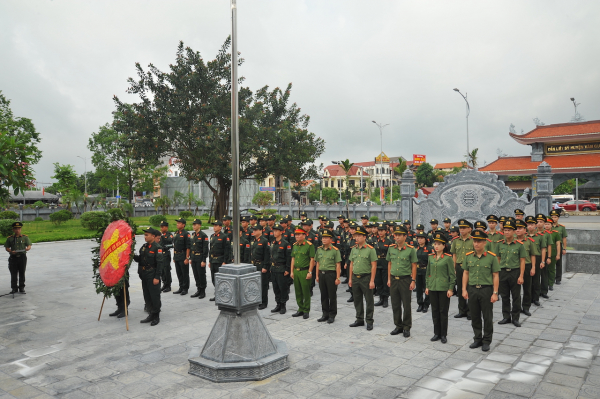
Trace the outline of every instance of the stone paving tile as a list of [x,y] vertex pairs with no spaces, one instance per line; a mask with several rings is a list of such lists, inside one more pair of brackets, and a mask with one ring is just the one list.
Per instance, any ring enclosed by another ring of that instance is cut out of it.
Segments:
[[574,388],[559,385],[543,382],[539,386],[536,391],[536,396],[540,397],[547,396],[558,398],[563,398],[568,399],[577,397],[579,390]]
[[517,395],[525,397],[532,397],[536,389],[536,384],[530,384],[518,382],[504,380],[499,382],[494,389],[496,390],[505,392],[510,394]]

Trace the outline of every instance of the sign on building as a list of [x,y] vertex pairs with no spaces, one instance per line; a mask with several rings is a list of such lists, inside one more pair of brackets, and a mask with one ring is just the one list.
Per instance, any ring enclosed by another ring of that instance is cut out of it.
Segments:
[[426,162],[426,155],[418,154],[413,154],[413,165],[414,165],[418,166]]
[[375,162],[378,163],[390,163],[390,158],[383,152],[375,158]]
[[259,191],[264,192],[275,192],[276,190],[276,188],[275,187],[259,186]]

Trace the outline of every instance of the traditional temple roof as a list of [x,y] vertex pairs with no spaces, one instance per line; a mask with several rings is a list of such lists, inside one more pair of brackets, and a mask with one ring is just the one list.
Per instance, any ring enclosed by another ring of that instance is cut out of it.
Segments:
[[530,132],[520,135],[513,133],[508,133],[511,137],[521,144],[530,144],[538,142],[552,143],[553,142],[565,142],[589,140],[595,140],[600,139],[600,120],[593,121],[570,123],[554,124],[550,125],[538,126]]
[[[544,161],[548,163],[552,168],[552,173],[573,173],[600,172],[600,155],[596,153],[588,154],[560,155],[545,156]],[[499,175],[529,175],[537,173],[537,168],[541,161],[531,162],[531,156],[516,156],[512,157],[500,157],[495,161],[479,169],[479,171],[486,172],[490,172]]]

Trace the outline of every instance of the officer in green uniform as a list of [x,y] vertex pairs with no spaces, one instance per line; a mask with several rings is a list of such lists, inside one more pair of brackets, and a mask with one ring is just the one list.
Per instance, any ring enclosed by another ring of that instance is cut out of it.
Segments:
[[332,244],[333,230],[329,229],[324,229],[322,233],[322,239],[323,245],[317,248],[315,257],[317,281],[321,292],[322,316],[316,321],[323,322],[327,321],[329,324],[333,323],[337,314],[337,287],[340,283],[341,263],[342,258],[339,249]]
[[291,257],[292,246],[283,237],[284,227],[280,224],[275,224],[273,227],[274,239],[270,246],[271,256],[271,280],[273,284],[273,288],[277,305],[270,313],[276,313],[285,314],[287,301],[289,300],[289,290],[290,285],[288,281],[290,273]]
[[453,317],[458,318],[467,317],[468,320],[471,320],[469,312],[469,308],[466,300],[464,297],[463,287],[464,285],[462,280],[463,276],[463,270],[462,265],[465,259],[466,253],[473,251],[473,241],[471,237],[472,224],[465,219],[459,219],[458,224],[460,235],[452,241],[450,252],[453,254],[453,259],[455,264],[456,276],[456,280],[458,291],[458,313]]
[[515,221],[518,220],[524,220],[525,214],[523,210],[519,209],[515,209],[514,212]]
[[163,248],[163,257],[165,261],[164,263],[163,272],[162,278],[163,284],[161,291],[163,292],[167,292],[171,291],[172,278],[171,273],[171,262],[172,258],[170,250],[173,248],[173,234],[168,231],[169,223],[164,219],[160,224],[161,238],[160,243]]
[[[496,244],[489,238],[488,237],[487,242],[487,243],[485,247],[485,251],[488,251],[496,253]],[[482,221],[476,221],[474,224],[474,229],[486,232],[487,226],[486,222]]]
[[382,223],[377,227],[378,239],[372,244],[377,254],[377,269],[375,277],[375,283],[377,292],[379,295],[379,301],[374,304],[374,306],[382,306],[387,309],[388,305],[389,292],[388,281],[388,262],[386,259],[388,250],[391,245],[393,245],[393,241],[387,237],[387,226]]
[[[215,273],[218,273],[219,267],[226,264],[231,258],[231,253],[232,249],[229,237],[222,232],[222,221],[215,221],[213,224],[214,233],[210,236],[209,258],[211,273],[211,279],[214,287],[215,281]],[[209,301],[215,301],[214,295]]]
[[32,243],[28,236],[21,233],[23,225],[22,222],[16,222],[12,223],[13,234],[7,237],[4,246],[9,255],[8,265],[11,276],[11,294],[19,292],[25,295],[25,274],[27,262],[27,258],[26,254],[31,248]]
[[208,237],[201,229],[202,222],[199,218],[194,219],[192,224],[193,228],[193,232],[190,237],[190,244],[191,264],[197,290],[191,297],[194,298],[198,297],[202,300],[206,296],[205,291],[207,286],[206,273],[206,260],[209,254],[208,245],[209,242]]
[[[240,239],[239,243],[240,253],[240,262],[245,264],[251,263],[251,242],[247,239],[242,227],[240,225]],[[232,247],[231,256],[232,254],[231,264],[234,261],[233,256],[233,243],[231,243]]]
[[474,341],[469,347],[473,349],[481,347],[483,351],[489,351],[492,340],[493,332],[493,303],[498,301],[499,277],[500,266],[496,254],[485,251],[485,246],[488,238],[486,233],[479,231],[474,231],[472,237],[474,250],[468,253],[465,257],[463,264],[464,273],[463,280],[463,296],[468,302],[472,319],[472,326],[474,333]]
[[[367,330],[372,330],[374,321],[374,306],[373,291],[375,287],[374,281],[377,268],[377,255],[375,249],[370,245],[366,244],[367,232],[365,226],[356,226],[354,237],[356,244],[352,249],[349,258],[350,262],[349,279],[349,285],[352,289],[353,299],[356,312],[356,321],[350,325],[350,327],[365,326],[365,317],[367,324]],[[363,302],[363,296],[366,303],[366,316]]]
[[556,264],[560,257],[562,245],[562,236],[560,232],[553,227],[554,222],[552,218],[548,218],[546,221],[545,226],[548,235],[547,238],[547,242],[550,246],[549,255],[547,258],[548,276],[548,285],[547,289],[552,291],[556,276]]
[[434,328],[434,335],[431,339],[431,341],[441,340],[443,344],[447,343],[448,317],[450,298],[454,295],[455,277],[456,279],[454,264],[451,254],[445,253],[447,241],[446,234],[438,232],[434,235],[433,250],[428,256],[428,262],[426,272],[426,293],[431,301],[432,317]]
[[497,252],[496,246],[498,242],[504,239],[503,231],[498,230],[498,221],[499,221],[497,216],[492,214],[487,216],[486,220],[488,224],[488,229],[486,233],[489,239],[492,243],[494,250],[491,252]]
[[518,219],[516,222],[516,232],[517,240],[522,242],[525,249],[526,255],[523,288],[522,308],[521,312],[527,316],[531,316],[529,310],[531,306],[533,295],[533,279],[536,273],[537,267],[537,262],[540,258],[540,252],[534,239],[527,235],[527,231],[528,225],[525,220]]
[[[397,335],[403,332],[403,337],[410,337],[410,330],[412,326],[411,301],[411,293],[414,288],[417,274],[417,254],[414,248],[406,243],[408,231],[402,226],[398,226],[394,232],[395,243],[389,249],[387,254],[388,268],[388,284],[390,291],[395,329],[389,334]],[[405,311],[403,316],[402,307]]]
[[142,323],[151,323],[151,327],[157,325],[160,321],[159,317],[161,308],[160,293],[161,295],[160,282],[164,262],[163,255],[163,247],[159,244],[161,233],[153,228],[148,228],[144,230],[144,245],[140,248],[139,255],[134,255],[134,261],[138,262],[138,272],[142,285],[144,300],[149,312],[148,318],[140,321]]
[[296,299],[298,306],[298,311],[291,316],[296,317],[303,316],[304,319],[308,319],[311,305],[311,292],[310,288],[314,266],[315,249],[314,245],[306,240],[306,231],[299,228],[295,230],[295,238],[296,242],[292,245],[291,262],[291,277],[294,283]]
[[[416,295],[418,307],[416,311],[426,313],[430,305],[430,299],[426,292],[426,272],[430,254],[432,253],[433,249],[428,242],[427,236],[421,232],[420,234],[416,235],[417,243],[416,250],[418,262],[417,268],[416,287]],[[440,232],[436,232],[432,237],[435,238]],[[443,230],[441,233],[445,236]]]
[[535,275],[533,276],[532,291],[532,303],[537,306],[541,306],[539,300],[541,293],[541,283],[542,273],[547,272],[546,265],[546,259],[547,253],[546,236],[544,233],[544,214],[539,214],[534,217],[529,215],[526,219],[526,223],[528,224],[528,237],[533,238],[541,255],[539,260],[536,259]]
[[[504,239],[497,244],[498,250],[497,254],[501,269],[500,272],[500,285],[499,289],[502,300],[502,307],[503,319],[497,324],[507,324],[511,322],[517,327],[521,326],[519,319],[521,308],[521,286],[524,281],[525,264],[527,255],[523,243],[517,240],[515,236],[516,223],[508,219],[504,224]],[[511,296],[512,298],[512,310],[511,307]]]
[[189,274],[189,263],[191,242],[190,239],[190,234],[185,230],[186,220],[182,218],[176,220],[177,224],[177,230],[173,235],[173,242],[175,267],[179,282],[179,290],[172,292],[174,294],[187,295],[190,283]]
[[568,233],[564,225],[558,223],[560,216],[560,210],[554,210],[550,211],[550,216],[553,221],[553,230],[557,230],[561,237],[561,251],[557,253],[558,257],[555,268],[556,272],[555,277],[555,283],[560,286],[562,278],[562,259],[567,252],[566,250]]
[[541,282],[540,287],[540,297],[547,299],[550,297],[547,295],[549,287],[549,267],[551,263],[552,245],[553,241],[552,237],[552,233],[546,229],[548,219],[545,215],[541,214],[536,214],[537,226],[538,235],[540,232],[543,237],[543,241],[546,248],[546,255],[545,262],[541,269],[542,274],[540,278]]
[[498,218],[498,222],[499,226],[497,229],[503,233],[503,228],[505,221],[506,223],[507,218],[505,216],[501,216]]

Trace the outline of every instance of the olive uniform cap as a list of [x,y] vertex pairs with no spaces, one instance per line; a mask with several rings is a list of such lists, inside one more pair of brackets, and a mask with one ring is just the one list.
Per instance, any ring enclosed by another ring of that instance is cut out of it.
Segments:
[[451,219],[449,218],[444,218],[443,221],[445,223],[451,223]]
[[439,224],[438,220],[436,219],[431,219],[430,224]]
[[515,209],[514,212],[515,215],[524,215],[526,214],[522,211],[524,210],[519,209]]
[[420,238],[426,238],[427,240],[427,235],[423,232],[419,233],[418,232],[415,236],[415,237]]
[[222,221],[219,221],[217,220],[213,222],[212,225],[214,226],[216,225],[223,226],[223,225]]
[[321,234],[322,237],[333,237],[333,232],[329,229],[324,229]]
[[356,229],[355,233],[358,234],[367,235],[367,232],[364,226],[357,226]]
[[284,227],[279,224],[275,224],[272,228],[272,230],[275,230],[284,231]]
[[541,221],[539,220],[544,221],[547,219],[545,215],[540,213],[536,215],[536,220]]
[[533,216],[528,216],[525,218],[525,222],[529,224],[529,223],[533,223],[533,224],[537,223],[536,218]]
[[228,220],[232,220],[232,217],[228,215],[224,215],[222,219],[224,221]]
[[486,229],[488,224],[482,221],[476,221],[474,226],[477,230],[477,228],[481,228]]
[[199,219],[197,218],[193,220],[192,224],[200,224],[201,226],[202,222],[200,219]]
[[505,216],[500,216],[499,218],[499,222],[502,223],[503,223],[507,220]]
[[367,219],[368,220],[369,219],[367,215],[365,214],[361,216],[361,219]]
[[486,219],[489,222],[493,221],[498,222],[498,218],[497,216],[492,214],[493,215],[488,215]]
[[475,230],[471,235],[471,237],[475,240],[487,240],[488,236],[485,232],[479,230]]
[[423,224],[417,224],[416,229],[417,230],[425,230],[425,228]]
[[454,232],[459,233],[459,229],[458,226],[453,226],[450,228],[450,232]]
[[164,226],[168,227],[169,225],[170,224],[166,221],[162,221],[160,224],[160,226]]
[[305,220],[300,222],[300,225],[309,225],[309,226],[313,224],[312,220],[310,219],[305,219]]
[[468,227],[472,228],[473,226],[468,220],[464,219],[460,219],[458,222],[458,226],[461,227]]
[[436,241],[446,244],[447,243],[447,239],[445,235],[446,234],[444,234],[440,232],[436,232],[434,236],[433,240]]
[[511,220],[507,220],[504,225],[504,229],[510,229],[515,230],[516,228],[516,224],[515,222]]
[[527,224],[522,220],[517,220],[515,223],[515,227],[518,228],[527,228]]
[[559,216],[560,218],[561,212],[558,210],[555,209],[550,212],[550,216]]
[[406,235],[408,234],[408,230],[403,226],[396,226],[396,227],[393,232],[393,234],[402,234]]

